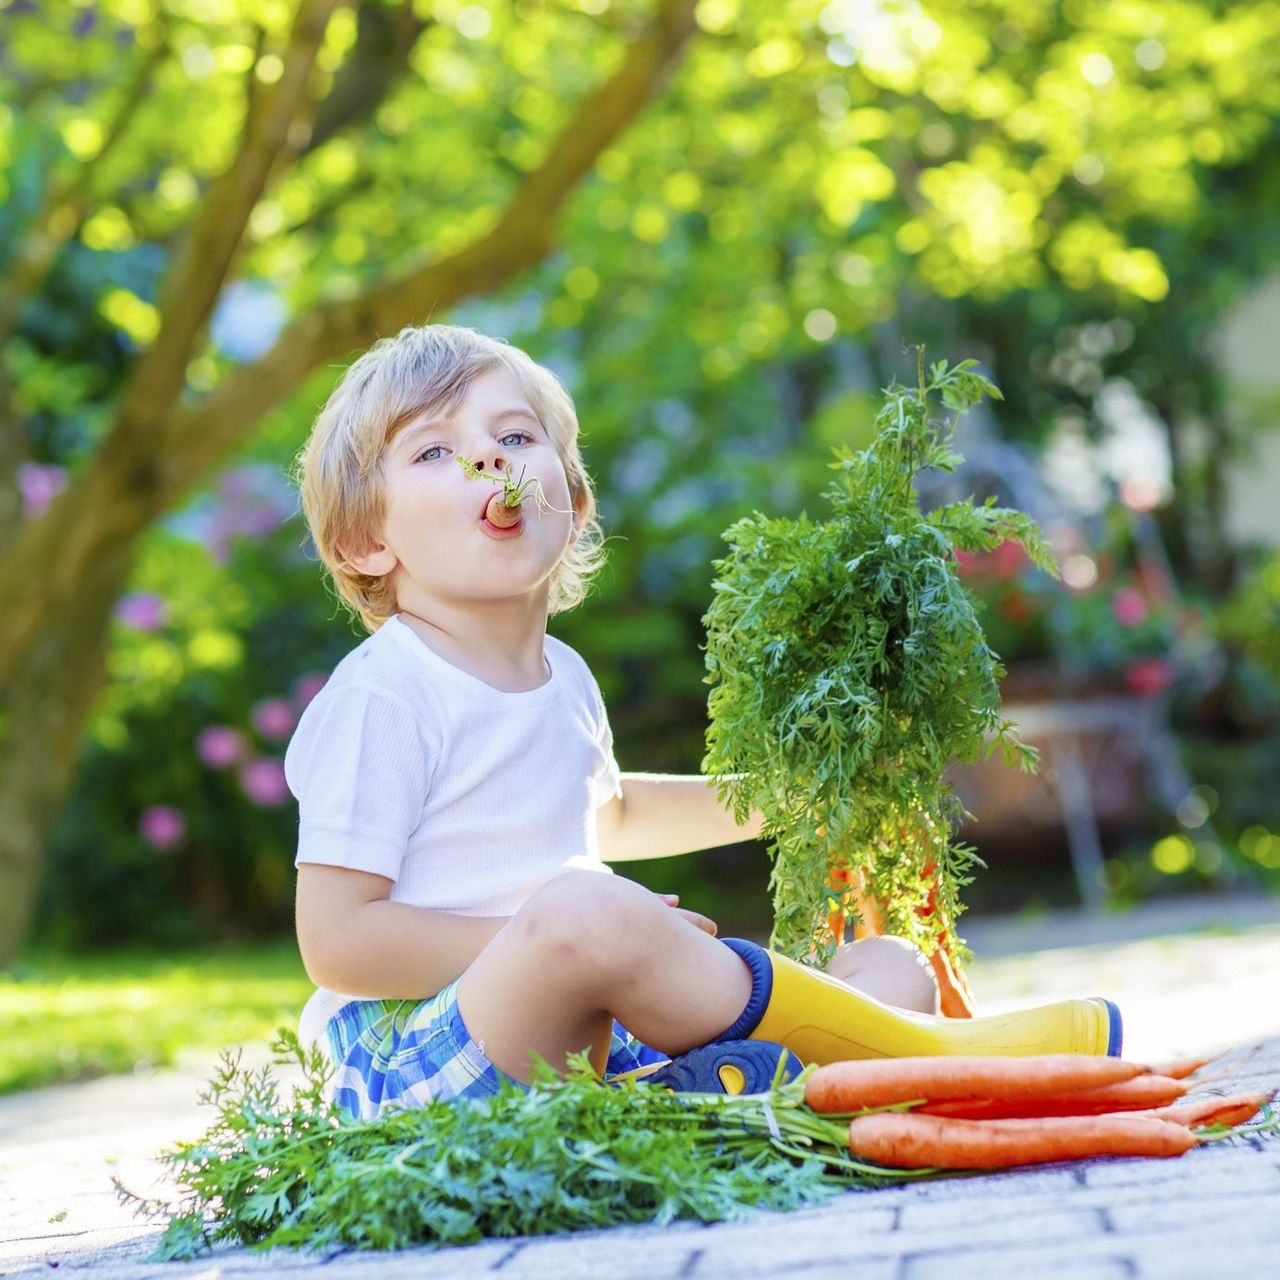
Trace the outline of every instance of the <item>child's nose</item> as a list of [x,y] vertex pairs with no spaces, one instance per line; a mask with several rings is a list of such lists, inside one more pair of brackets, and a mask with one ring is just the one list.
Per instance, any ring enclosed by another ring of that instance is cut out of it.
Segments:
[[505,461],[501,454],[484,456],[477,458],[474,464],[477,470],[484,471],[487,466],[494,471],[500,472],[505,469]]

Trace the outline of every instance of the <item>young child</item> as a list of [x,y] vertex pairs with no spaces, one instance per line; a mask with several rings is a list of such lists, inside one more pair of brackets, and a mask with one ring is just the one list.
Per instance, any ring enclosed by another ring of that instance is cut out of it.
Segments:
[[[739,939],[718,940],[715,923],[613,872],[609,864],[707,849],[758,835],[761,814],[740,828],[705,777],[619,773],[601,691],[581,656],[546,631],[549,616],[579,604],[603,558],[594,494],[580,455],[575,407],[559,380],[515,347],[464,328],[438,324],[406,329],[378,343],[351,366],[318,415],[296,472],[311,536],[339,596],[371,634],[343,659],[301,718],[285,755],[286,776],[299,805],[296,920],[301,955],[317,990],[302,1012],[301,1038],[321,1044],[334,1061],[333,1096],[352,1114],[494,1092],[503,1077],[528,1083],[533,1051],[561,1070],[568,1052],[584,1049],[605,1078],[719,1039],[780,1039],[806,1060],[913,1052],[1024,1052],[1100,1045],[1096,1011],[1075,1008],[1009,1033],[1006,1019],[973,1019],[962,1033],[935,1015],[937,992],[923,956],[899,939],[863,939],[840,952],[841,983]],[[510,475],[527,488],[517,523],[504,528],[485,514],[501,479]]]

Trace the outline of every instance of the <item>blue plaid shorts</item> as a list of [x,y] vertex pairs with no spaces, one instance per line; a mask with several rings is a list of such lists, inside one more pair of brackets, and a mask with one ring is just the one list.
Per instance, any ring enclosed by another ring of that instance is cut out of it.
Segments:
[[[457,979],[426,1000],[354,1000],[341,1007],[326,1026],[328,1051],[336,1068],[326,1087],[332,1101],[352,1119],[374,1119],[385,1109],[406,1109],[436,1101],[495,1095],[501,1082],[513,1080],[490,1062],[466,1028],[456,1002]],[[604,1079],[668,1059],[666,1055],[642,1043],[615,1020]]]

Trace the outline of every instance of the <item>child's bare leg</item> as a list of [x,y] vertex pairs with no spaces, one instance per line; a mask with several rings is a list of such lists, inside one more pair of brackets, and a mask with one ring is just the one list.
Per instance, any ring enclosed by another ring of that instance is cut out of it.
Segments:
[[458,986],[458,1008],[467,1029],[496,1068],[526,1083],[530,1078],[530,1052],[537,1051],[554,1069],[564,1069],[566,1052],[588,1049],[593,1067],[603,1072],[615,1017],[643,1042],[671,1055],[708,1042],[728,1029],[744,1010],[753,989],[746,963],[725,945],[684,918],[646,888],[624,878],[592,872],[570,872],[555,878],[536,892],[464,973]]
[[883,935],[864,938],[838,948],[825,970],[828,974],[884,1003],[907,1009],[934,1014],[938,1013],[939,994],[936,980],[928,960],[918,948],[901,937]]

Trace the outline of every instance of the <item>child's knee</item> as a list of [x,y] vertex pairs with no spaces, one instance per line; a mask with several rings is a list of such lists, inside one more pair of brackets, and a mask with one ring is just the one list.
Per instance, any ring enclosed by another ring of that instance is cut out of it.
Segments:
[[882,1002],[919,1012],[936,1013],[938,1009],[938,987],[931,965],[921,950],[905,939],[890,934],[863,939],[839,948],[826,968],[829,974]]
[[637,883],[608,874],[588,871],[570,871],[556,877],[539,888],[516,913],[513,922],[520,931],[522,941],[545,962],[580,966],[598,973],[635,962],[634,954],[643,938],[648,921],[656,910],[668,910],[658,897]]

